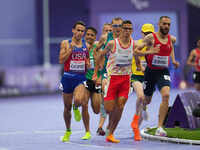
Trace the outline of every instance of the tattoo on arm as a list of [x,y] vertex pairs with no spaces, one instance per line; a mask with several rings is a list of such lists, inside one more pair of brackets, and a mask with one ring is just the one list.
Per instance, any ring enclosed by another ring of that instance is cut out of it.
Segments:
[[103,52],[103,56],[104,55],[109,52],[113,49],[113,43],[111,42],[109,42],[105,48],[102,52]]
[[150,47],[152,47],[154,43],[153,35],[151,34],[150,34],[146,36],[145,37],[143,41],[145,45],[145,46]]

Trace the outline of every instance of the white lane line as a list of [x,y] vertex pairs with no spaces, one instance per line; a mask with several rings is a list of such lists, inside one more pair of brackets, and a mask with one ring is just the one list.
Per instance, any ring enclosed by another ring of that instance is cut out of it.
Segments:
[[23,131],[14,131],[12,132],[0,132],[0,136],[3,135],[14,135],[21,134],[25,134],[25,132]]
[[6,148],[0,147],[0,150],[9,150]]
[[[33,131],[34,134],[50,134],[63,133],[64,135],[65,131],[63,130],[45,130],[47,131],[43,130],[39,130],[37,131]],[[84,131],[72,131],[72,134],[75,134],[84,133]]]

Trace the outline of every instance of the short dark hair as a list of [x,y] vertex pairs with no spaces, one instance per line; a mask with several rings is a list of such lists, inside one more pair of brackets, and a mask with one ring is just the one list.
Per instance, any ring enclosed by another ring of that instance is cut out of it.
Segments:
[[110,23],[104,23],[103,27],[104,26],[109,25],[109,26],[113,25]]
[[90,26],[86,28],[86,33],[88,30],[92,30],[95,34],[96,36],[98,32],[97,31],[94,27]]
[[161,16],[159,20],[160,21],[164,18],[172,19],[168,16]]
[[116,21],[121,20],[122,21],[124,20],[120,17],[116,17],[114,18],[113,18],[111,23],[112,25],[114,20]]
[[75,29],[77,25],[81,25],[85,27],[86,27],[86,24],[82,21],[78,21],[73,25],[73,29]]
[[122,22],[122,26],[125,24],[131,24],[132,26],[132,22],[129,20],[125,20]]

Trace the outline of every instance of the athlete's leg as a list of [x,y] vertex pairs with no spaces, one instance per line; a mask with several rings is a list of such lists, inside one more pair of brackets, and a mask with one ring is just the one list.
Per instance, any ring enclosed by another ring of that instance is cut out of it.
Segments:
[[100,105],[100,118],[98,127],[97,132],[97,134],[104,136],[105,134],[104,129],[103,131],[103,126],[106,119],[107,114],[106,113],[104,106],[104,94],[105,86],[107,83],[107,78],[103,78],[102,83],[102,88],[101,101],[102,101]]
[[100,110],[100,106],[102,102],[102,98],[101,93],[93,92],[91,98],[91,104],[93,111],[95,114],[99,114]]
[[113,117],[112,115],[113,119],[113,123],[111,127],[110,128],[110,133],[113,134],[121,118],[122,113],[124,109],[124,107],[127,101],[127,98],[121,97],[120,96],[117,100],[117,104],[115,110],[113,112]]
[[63,93],[63,94],[64,110],[63,115],[66,127],[66,131],[64,136],[62,137],[62,141],[65,142],[69,141],[69,140],[71,133],[71,116],[72,100],[73,96],[71,92],[70,94]]
[[91,95],[89,90],[85,89],[84,91],[85,97],[83,100],[82,105],[82,114],[83,122],[85,127],[85,131],[88,132],[89,132],[89,121],[90,117],[88,111],[88,103],[90,96]]
[[159,118],[158,127],[162,127],[163,125],[163,123],[168,111],[169,100],[170,92],[170,87],[168,86],[164,86],[160,91],[160,92],[162,96],[162,103],[160,104],[159,113]]
[[143,119],[141,114],[143,110],[144,97],[143,86],[141,82],[139,81],[134,81],[133,84],[134,91],[135,91],[137,96],[136,105],[136,112],[133,118],[133,120],[131,124],[131,126],[134,132],[134,138],[137,142],[138,141],[142,139],[140,135],[139,126],[141,123]]
[[65,122],[66,128],[69,129],[71,128],[71,115],[72,101],[72,97],[73,97],[72,93],[68,94],[67,93],[63,93],[64,110],[63,115]]
[[73,94],[74,96],[74,102],[75,106],[78,106],[76,107],[83,105],[84,101],[85,103],[87,103],[87,102],[83,100],[85,99],[85,93],[86,89],[84,85],[83,84],[79,84],[75,89]]

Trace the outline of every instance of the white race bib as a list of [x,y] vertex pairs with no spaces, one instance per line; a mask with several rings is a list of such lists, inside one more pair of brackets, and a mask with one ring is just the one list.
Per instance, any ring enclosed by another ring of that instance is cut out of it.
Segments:
[[79,72],[85,72],[85,61],[71,61],[70,64],[70,71]]
[[116,65],[121,67],[131,65],[132,59],[133,58],[126,54],[118,54],[116,57]]
[[160,67],[168,67],[168,61],[169,57],[167,56],[162,56],[154,55],[153,57],[152,64],[153,66]]

